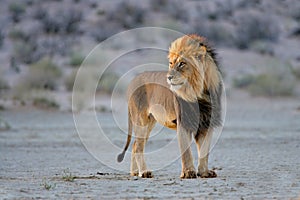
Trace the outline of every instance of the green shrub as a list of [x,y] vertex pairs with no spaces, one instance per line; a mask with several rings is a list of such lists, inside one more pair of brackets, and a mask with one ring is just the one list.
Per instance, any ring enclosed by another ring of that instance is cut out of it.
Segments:
[[60,33],[61,34],[68,34],[75,33],[78,31],[79,23],[82,19],[82,11],[73,7],[69,7],[71,8],[57,10],[54,14],[50,14],[50,13],[46,11],[45,14],[39,13],[41,12],[36,12],[37,17],[38,16],[42,16],[41,20],[43,27],[44,32],[49,33],[56,34]]
[[234,79],[233,84],[235,87],[240,88],[247,89],[252,95],[257,96],[271,96],[269,97],[278,96],[290,96],[294,95],[295,89],[295,83],[291,77],[288,74],[280,73],[277,71],[273,71],[271,72],[264,73],[257,75],[250,75],[248,74],[243,76],[239,78]]
[[123,1],[118,4],[113,9],[108,12],[108,21],[112,21],[120,24],[122,28],[128,29],[137,27],[143,24],[145,17],[146,10],[140,7],[135,4],[131,3],[128,1]]
[[288,79],[285,78],[278,74],[261,74],[257,76],[252,84],[250,84],[249,89],[250,93],[254,95],[265,96],[292,96],[294,93],[294,83]]
[[291,65],[289,65],[292,73],[299,81],[300,79],[300,66],[296,67],[294,67]]
[[77,70],[74,70],[70,75],[66,77],[64,83],[65,83],[65,87],[68,91],[72,91],[73,89],[74,84],[77,73]]
[[250,45],[250,49],[251,49],[260,54],[274,55],[274,48],[270,42],[258,40],[256,41],[255,41],[251,44]]
[[12,28],[9,33],[10,34],[8,34],[11,39],[14,40],[27,40],[27,35],[21,30],[17,28]]
[[70,59],[70,65],[76,67],[80,66],[84,60],[85,58],[83,55],[77,52],[75,52],[71,54]]
[[27,64],[30,64],[37,61],[41,58],[41,56],[37,50],[38,47],[36,41],[31,41],[31,40],[26,42],[24,41],[16,41],[14,45],[14,50],[13,54],[14,56],[17,60]]
[[49,99],[45,97],[37,97],[33,99],[32,104],[33,106],[43,109],[59,109],[59,104],[55,101],[51,99]]
[[11,127],[8,122],[7,122],[4,120],[0,118],[0,131],[7,130],[11,129]]
[[239,88],[246,88],[255,81],[255,79],[254,75],[248,74],[246,75],[245,75],[241,77],[235,78],[233,79],[233,83],[234,87]]
[[57,89],[59,80],[62,75],[62,73],[60,69],[53,63],[51,59],[47,58],[45,58],[30,66],[28,72],[23,79],[20,84],[25,90],[36,89],[55,90]]
[[25,13],[26,9],[25,5],[19,2],[15,2],[17,1],[13,2],[9,5],[9,10],[11,14],[12,18],[14,22],[18,22],[20,21],[23,14]]
[[1,74],[0,77],[0,94],[3,90],[4,91],[9,89],[9,85],[5,79],[1,77]]
[[97,90],[100,91],[106,92],[108,93],[112,93],[114,89],[116,84],[120,77],[117,74],[113,72],[105,72],[100,79],[99,84]]

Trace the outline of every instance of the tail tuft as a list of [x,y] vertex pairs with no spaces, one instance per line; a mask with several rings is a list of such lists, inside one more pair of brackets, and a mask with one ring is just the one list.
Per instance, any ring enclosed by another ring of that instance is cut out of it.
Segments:
[[124,158],[125,154],[126,151],[124,151],[118,155],[117,160],[118,162],[122,162]]

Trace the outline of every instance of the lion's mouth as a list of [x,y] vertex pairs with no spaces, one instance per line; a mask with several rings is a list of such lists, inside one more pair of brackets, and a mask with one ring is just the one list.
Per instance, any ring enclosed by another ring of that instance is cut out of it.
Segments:
[[180,89],[184,84],[184,82],[180,82],[182,83],[169,83],[171,87],[169,88],[173,91],[176,91]]
[[170,83],[171,86],[180,86],[184,84],[183,82],[181,83],[174,84],[176,83]]

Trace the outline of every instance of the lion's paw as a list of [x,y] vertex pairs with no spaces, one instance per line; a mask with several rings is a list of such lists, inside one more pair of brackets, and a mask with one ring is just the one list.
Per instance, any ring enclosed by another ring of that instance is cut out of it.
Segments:
[[208,170],[208,171],[201,173],[199,172],[196,174],[202,178],[213,178],[217,177],[217,175],[213,170]]
[[131,172],[130,175],[133,176],[138,176],[138,172]]
[[196,172],[193,170],[186,170],[182,172],[180,178],[184,179],[188,179],[197,178]]
[[153,178],[153,175],[151,171],[146,171],[142,173],[141,176],[143,178]]

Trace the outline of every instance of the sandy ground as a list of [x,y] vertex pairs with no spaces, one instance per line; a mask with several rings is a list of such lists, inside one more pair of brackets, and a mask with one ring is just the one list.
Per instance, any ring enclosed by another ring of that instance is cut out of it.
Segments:
[[[130,177],[128,172],[111,169],[94,158],[85,148],[81,142],[75,128],[72,113],[31,110],[32,109],[5,111],[0,114],[11,126],[11,130],[0,131],[0,199],[123,199],[247,199],[300,199],[300,193],[300,113],[299,109],[300,103],[298,99],[274,99],[254,98],[247,100],[248,96],[242,93],[230,92],[227,101],[227,112],[226,123],[222,134],[217,144],[210,155],[209,167],[217,169],[218,177],[214,179],[205,179],[183,180],[179,179],[180,171],[180,160],[176,160],[160,170],[154,171],[154,179],[142,179],[135,177]],[[106,121],[107,135],[114,135],[119,131],[112,122],[109,113],[98,113],[98,121]],[[174,138],[174,134],[167,132],[150,139],[147,149],[156,149],[162,141]],[[114,142],[123,146],[125,137],[115,137]],[[129,167],[129,155],[127,155],[123,164]],[[106,151],[102,151],[101,157],[112,156]],[[156,157],[157,161],[165,164],[164,158]],[[75,179],[72,181],[64,180],[68,175]],[[170,156],[178,151],[169,151]],[[104,141],[96,141],[101,146]]]

